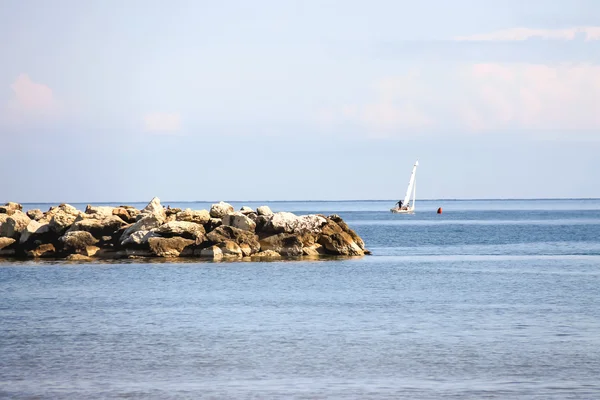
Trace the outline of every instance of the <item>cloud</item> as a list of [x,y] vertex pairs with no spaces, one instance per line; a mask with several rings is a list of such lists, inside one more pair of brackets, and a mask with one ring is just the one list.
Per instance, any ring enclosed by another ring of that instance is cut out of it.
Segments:
[[362,130],[368,132],[369,136],[391,136],[399,134],[411,134],[422,129],[426,129],[434,123],[431,119],[422,109],[418,103],[418,94],[423,92],[418,72],[413,71],[405,75],[394,77],[389,77],[376,81],[371,88],[371,100],[360,104],[346,104],[336,108],[319,109],[318,118],[322,125],[337,125],[352,124],[356,125]]
[[590,27],[575,27],[560,29],[543,29],[521,28],[513,28],[487,33],[455,37],[454,40],[459,41],[523,41],[534,38],[553,40],[565,40],[563,41],[575,40],[578,36],[582,37],[587,41],[591,41],[600,40],[600,27],[588,26]]
[[583,131],[600,129],[600,66],[591,64],[570,64],[552,65],[516,63],[514,64],[475,64],[466,68],[460,79],[463,83],[463,88],[468,94],[459,110],[463,120],[473,130],[507,129]]
[[149,113],[143,116],[144,129],[149,132],[154,132],[171,133],[179,131],[181,128],[181,118],[180,114],[176,112],[171,113],[159,112],[154,113]]
[[63,110],[56,98],[50,86],[32,81],[28,74],[21,73],[10,86],[13,93],[12,97],[6,105],[4,109],[5,119],[9,122],[16,123],[20,123],[31,118],[55,117]]
[[580,133],[585,137],[598,134],[600,127],[600,64],[559,64],[555,65],[524,63],[479,63],[459,66],[455,68],[429,69],[420,74],[413,74],[397,77],[390,77],[376,81],[372,87],[374,96],[361,104],[342,103],[339,107],[331,107],[321,112],[321,122],[342,129],[350,127],[366,136],[395,136],[470,133],[502,132],[507,134],[529,132],[531,136],[542,135],[555,138]]

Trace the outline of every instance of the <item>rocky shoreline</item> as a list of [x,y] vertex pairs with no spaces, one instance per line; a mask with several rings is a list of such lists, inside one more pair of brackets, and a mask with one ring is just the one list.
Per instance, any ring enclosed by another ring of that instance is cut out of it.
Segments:
[[74,260],[113,259],[159,257],[197,257],[209,260],[250,260],[257,261],[271,259],[317,258],[331,256],[362,256],[370,253],[365,247],[363,240],[337,215],[326,216],[318,214],[296,216],[288,212],[273,213],[268,206],[261,206],[255,210],[248,207],[235,211],[233,206],[224,202],[213,204],[209,210],[184,210],[162,206],[156,196],[142,211],[130,206],[109,207],[88,205],[83,212],[68,204],[51,207],[46,213],[39,210],[30,210],[25,213],[19,203],[8,203],[0,207],[0,257],[21,258],[52,258]]

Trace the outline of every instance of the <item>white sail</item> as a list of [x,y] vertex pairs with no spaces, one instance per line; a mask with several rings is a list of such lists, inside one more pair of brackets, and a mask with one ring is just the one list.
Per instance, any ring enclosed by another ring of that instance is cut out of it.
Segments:
[[413,167],[410,178],[403,204],[408,205],[409,203],[411,192],[413,192],[413,188],[415,184],[415,181],[416,169],[418,165],[418,161],[416,161]]
[[[414,212],[416,199],[416,169],[418,165],[418,161],[416,161],[412,169],[410,177],[409,182],[403,202],[401,207],[395,207],[390,210],[395,213],[407,214],[408,213],[412,214]],[[409,200],[412,194],[412,202]]]

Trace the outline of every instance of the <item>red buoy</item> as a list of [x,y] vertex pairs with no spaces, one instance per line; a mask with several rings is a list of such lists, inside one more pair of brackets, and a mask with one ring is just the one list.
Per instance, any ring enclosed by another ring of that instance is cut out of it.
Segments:
[[442,212],[442,208],[441,207],[437,209],[437,214],[441,214]]

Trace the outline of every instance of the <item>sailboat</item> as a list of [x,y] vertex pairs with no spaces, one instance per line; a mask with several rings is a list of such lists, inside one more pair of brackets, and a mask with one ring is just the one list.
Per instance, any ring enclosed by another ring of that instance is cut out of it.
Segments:
[[[418,161],[416,161],[412,169],[406,194],[401,206],[400,208],[398,204],[393,208],[389,210],[393,213],[410,214],[414,213],[415,208],[416,196],[416,169],[418,165]],[[412,202],[409,201],[412,193]]]

